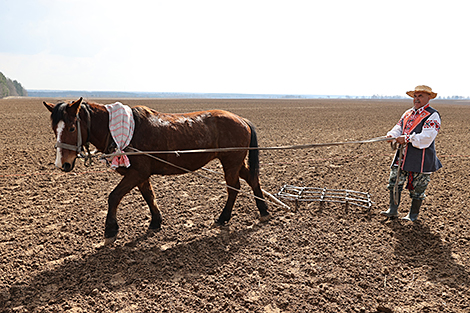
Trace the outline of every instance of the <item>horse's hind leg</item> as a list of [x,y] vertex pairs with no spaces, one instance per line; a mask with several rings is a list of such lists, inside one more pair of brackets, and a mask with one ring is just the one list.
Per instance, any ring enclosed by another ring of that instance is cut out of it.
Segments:
[[149,207],[152,217],[151,222],[149,226],[149,230],[160,230],[161,228],[162,217],[155,200],[155,195],[151,184],[149,179],[138,185],[138,187],[142,195]]
[[228,194],[227,201],[223,210],[221,214],[215,223],[218,225],[222,226],[231,219],[232,214],[232,210],[240,188],[240,183],[238,173],[238,169],[227,170],[226,166],[224,166],[224,169],[226,184],[233,188],[227,188]]
[[267,210],[267,206],[264,200],[260,200],[264,198],[263,193],[260,186],[259,179],[259,175],[251,175],[249,170],[244,164],[240,171],[240,177],[244,179],[248,183],[252,189],[254,194],[258,198],[255,198],[256,202],[260,215],[260,221],[264,222],[270,219],[270,215]]

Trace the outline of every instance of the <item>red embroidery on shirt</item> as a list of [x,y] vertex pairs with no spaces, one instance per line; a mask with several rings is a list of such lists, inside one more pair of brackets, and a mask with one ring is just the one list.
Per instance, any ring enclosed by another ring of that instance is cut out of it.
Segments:
[[425,108],[426,106],[416,111],[410,109],[404,117],[403,124],[404,125],[403,130],[403,134],[411,134],[411,133],[419,124],[425,118],[431,114],[429,112],[424,110],[422,111],[420,110]]
[[440,129],[440,123],[436,120],[427,120],[423,126],[423,128],[430,129],[435,129],[437,131],[441,130]]

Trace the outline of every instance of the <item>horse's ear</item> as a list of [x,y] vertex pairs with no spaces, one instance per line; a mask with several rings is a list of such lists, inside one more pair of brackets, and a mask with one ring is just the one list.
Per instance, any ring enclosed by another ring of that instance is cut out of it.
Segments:
[[69,103],[69,106],[73,111],[75,114],[79,114],[78,113],[80,109],[80,106],[83,100],[82,96],[80,99],[76,101],[71,103],[70,105]]
[[55,104],[49,103],[44,101],[43,103],[47,109],[51,112],[52,112],[55,106]]

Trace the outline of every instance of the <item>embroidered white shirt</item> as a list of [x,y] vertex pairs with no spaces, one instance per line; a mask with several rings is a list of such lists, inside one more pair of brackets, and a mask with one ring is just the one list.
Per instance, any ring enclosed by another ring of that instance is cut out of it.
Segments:
[[[440,129],[441,121],[439,114],[436,112],[430,115],[423,126],[421,133],[415,133],[409,134],[409,137],[407,141],[411,143],[415,148],[422,149],[428,148],[432,143],[435,139]],[[403,125],[403,123],[406,112],[401,116],[399,121],[386,135],[391,135],[394,139],[404,134],[404,129],[406,125]],[[425,110],[429,105],[428,104],[414,111],[412,116],[417,116]]]

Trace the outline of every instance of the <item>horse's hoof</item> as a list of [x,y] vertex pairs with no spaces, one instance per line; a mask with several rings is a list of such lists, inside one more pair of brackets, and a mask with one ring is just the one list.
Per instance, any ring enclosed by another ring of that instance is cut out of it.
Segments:
[[261,215],[259,219],[260,221],[261,222],[266,222],[270,220],[272,216],[268,213],[267,215],[262,216]]
[[152,228],[150,226],[147,230],[147,234],[150,235],[156,234],[157,233],[161,231],[162,230],[161,227],[156,228]]
[[161,228],[161,223],[150,223],[148,229],[149,232],[157,232],[161,231],[162,227]]
[[162,221],[163,221],[161,215],[159,215],[157,216],[152,218],[149,224],[148,228],[151,229],[155,230],[159,230],[161,229]]
[[116,241],[117,237],[118,236],[113,236],[115,237],[105,238],[104,243],[105,246],[111,245]]

